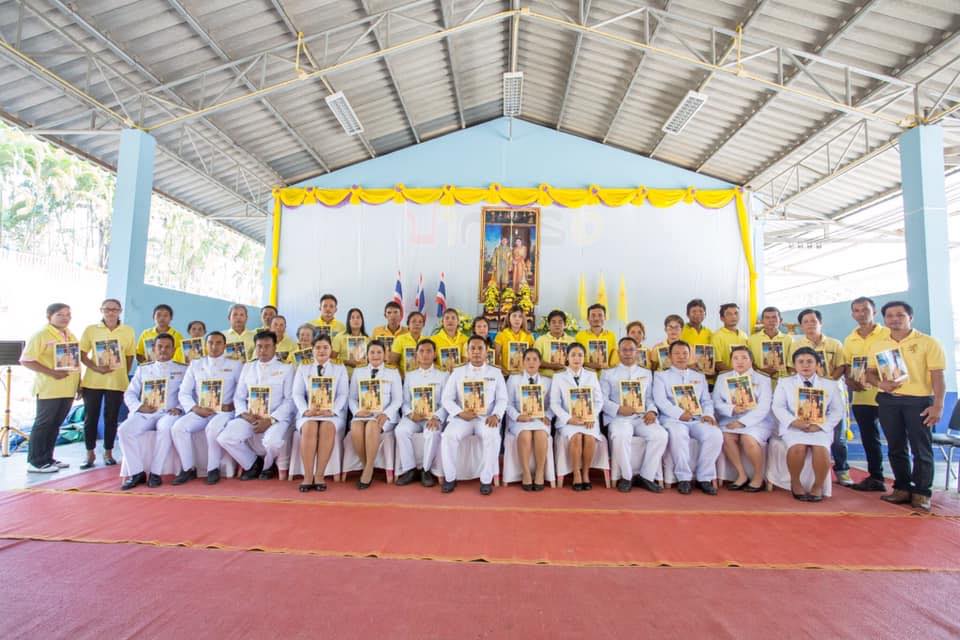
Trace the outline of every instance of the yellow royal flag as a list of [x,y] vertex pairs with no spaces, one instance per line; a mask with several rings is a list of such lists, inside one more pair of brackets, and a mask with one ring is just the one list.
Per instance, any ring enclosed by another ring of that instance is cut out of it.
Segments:
[[618,309],[617,318],[622,324],[627,325],[629,315],[626,289],[624,276],[620,276],[618,299]]
[[606,291],[605,283],[603,274],[601,272],[599,280],[597,296],[597,302],[602,305],[609,310],[608,299]]
[[587,316],[587,304],[586,289],[585,276],[581,273],[579,281],[577,303],[580,316],[582,321],[586,322]]

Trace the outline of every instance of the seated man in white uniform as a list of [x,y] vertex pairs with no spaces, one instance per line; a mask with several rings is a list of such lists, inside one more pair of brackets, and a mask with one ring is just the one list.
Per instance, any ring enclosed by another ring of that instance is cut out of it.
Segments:
[[[772,391],[770,378],[754,370],[750,348],[745,345],[737,345],[730,348],[729,361],[732,369],[718,375],[712,397],[724,439],[723,449],[726,458],[737,471],[737,478],[727,488],[753,493],[762,491],[764,474],[764,447],[773,431],[774,421],[771,412]],[[741,452],[752,465],[753,475],[748,477],[741,458]],[[738,385],[736,379],[743,380],[749,380],[750,392]],[[734,378],[735,389],[731,391],[730,378]]]
[[[506,381],[509,400],[506,411],[506,426],[509,433],[515,436],[519,463],[521,467],[521,486],[524,491],[543,491],[545,487],[545,473],[553,415],[548,402],[551,386],[551,378],[540,374],[542,364],[540,351],[533,347],[529,347],[523,352],[522,363],[523,371],[513,375]],[[522,392],[523,385],[539,385],[541,393],[536,409],[538,414],[542,408],[542,414],[535,416],[527,405],[530,400],[525,401]],[[534,471],[531,475],[530,464],[531,454],[534,460]]]
[[[717,495],[717,490],[712,484],[716,477],[716,464],[723,447],[723,435],[716,422],[712,400],[708,391],[707,382],[703,374],[690,368],[691,348],[687,342],[679,340],[669,346],[670,369],[656,372],[654,379],[654,401],[661,417],[661,421],[669,436],[668,444],[674,464],[674,473],[678,481],[678,491],[685,495],[690,493],[692,488],[692,477],[696,476],[699,488],[708,495]],[[694,471],[691,469],[690,450],[690,437],[699,442],[699,452]]]
[[[255,336],[255,360],[244,365],[234,396],[237,417],[229,421],[217,438],[218,442],[242,467],[241,480],[276,478],[278,457],[285,470],[289,468],[289,456],[284,454],[292,429],[291,417],[294,410],[292,395],[294,367],[276,359],[276,334],[270,331],[262,331]],[[268,393],[268,398],[264,399],[263,394]]]
[[[481,437],[483,445],[483,461],[480,476],[480,494],[489,496],[493,490],[492,481],[498,470],[501,439],[499,426],[507,406],[507,393],[502,371],[487,363],[487,341],[483,338],[474,334],[468,341],[467,352],[468,363],[455,369],[450,375],[444,389],[441,404],[451,418],[441,438],[441,456],[444,472],[443,493],[450,493],[456,489],[456,466],[460,442],[465,437],[472,434]],[[466,399],[464,395],[464,382],[483,383],[471,385]]]
[[[435,367],[436,347],[434,341],[424,338],[417,345],[416,354],[417,368],[406,371],[403,389],[402,419],[395,430],[399,474],[395,482],[399,487],[408,484],[414,480],[417,469],[413,441],[413,433],[423,433],[423,458],[420,476],[421,485],[431,487],[436,484],[436,480],[430,470],[439,447],[442,429],[448,415],[441,405],[442,393],[449,374]],[[433,391],[433,414],[423,411],[426,407],[420,406],[425,400],[414,402],[414,388],[432,387]]]
[[175,348],[174,337],[162,332],[155,339],[153,346],[153,361],[139,365],[124,394],[124,401],[130,412],[128,418],[118,427],[118,437],[123,452],[125,465],[130,475],[122,485],[122,490],[128,490],[146,482],[150,488],[162,485],[160,474],[165,460],[170,451],[169,438],[165,438],[166,446],[161,445],[161,439],[157,438],[149,479],[145,476],[143,454],[140,447],[140,436],[153,429],[167,431],[182,413],[178,397],[178,391],[183,380],[186,366],[172,361]]
[[[833,433],[843,417],[845,408],[840,385],[835,381],[817,375],[817,368],[823,366],[822,358],[817,351],[809,347],[799,347],[791,355],[792,367],[797,374],[786,378],[781,378],[774,393],[772,409],[778,423],[779,435],[787,446],[787,463],[791,480],[791,490],[794,498],[801,501],[818,502],[823,500],[823,485],[830,470],[830,448],[833,442]],[[804,489],[800,478],[808,450],[811,454],[815,479],[809,490]]]
[[[649,370],[638,365],[637,360],[640,347],[632,337],[624,337],[618,342],[619,366],[603,371],[600,382],[603,393],[603,411],[611,442],[611,455],[621,469],[622,477],[617,483],[617,490],[628,493],[634,485],[655,493],[663,491],[656,480],[668,442],[668,433],[657,421],[657,410],[653,398],[653,375]],[[644,453],[640,468],[635,474],[631,462],[632,437],[641,437],[644,441]],[[642,394],[628,404],[622,402],[621,383],[630,381],[641,383]],[[638,403],[641,399],[643,404],[638,408]]]
[[[219,480],[220,447],[214,438],[234,416],[233,395],[244,363],[225,357],[226,337],[220,331],[213,331],[206,336],[206,356],[196,359],[190,364],[180,388],[179,401],[185,413],[171,428],[172,441],[181,462],[182,471],[173,479],[173,485],[181,485],[197,477],[197,473],[193,445],[193,433],[203,430],[210,426],[214,436],[212,448],[208,437],[208,482],[212,484]],[[218,385],[221,402],[218,407],[200,406],[208,403],[202,394],[209,396],[214,385]],[[211,479],[211,468],[217,471]]]

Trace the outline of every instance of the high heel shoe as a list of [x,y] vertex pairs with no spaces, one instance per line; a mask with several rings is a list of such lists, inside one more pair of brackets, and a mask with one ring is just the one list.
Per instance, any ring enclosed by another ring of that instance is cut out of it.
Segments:
[[313,484],[300,484],[299,487],[299,491],[303,493],[306,493],[312,490],[317,486]]

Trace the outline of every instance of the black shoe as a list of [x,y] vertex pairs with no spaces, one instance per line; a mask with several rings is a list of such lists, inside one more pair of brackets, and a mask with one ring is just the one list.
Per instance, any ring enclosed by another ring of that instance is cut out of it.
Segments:
[[632,488],[632,481],[625,478],[622,478],[617,481],[617,490],[624,493],[630,492]]
[[822,495],[816,495],[808,494],[807,496],[807,500],[805,501],[812,502],[820,502],[824,499]]
[[441,488],[442,493],[451,493],[455,490],[456,486],[456,481],[443,481]]
[[574,483],[572,486],[573,491],[574,491],[578,492],[583,491],[583,483]]
[[259,475],[259,479],[263,480],[267,480],[272,479],[278,476],[278,469],[275,462],[271,467],[263,470]]
[[313,485],[314,489],[319,492],[323,492],[327,490],[327,486],[325,482],[320,482]]
[[801,501],[808,502],[810,497],[810,495],[805,493],[804,494],[800,494],[794,493],[791,490],[791,493],[794,499]]
[[753,493],[762,492],[764,488],[763,485],[756,487],[748,483],[748,484],[744,485],[742,491],[746,493]]
[[731,491],[738,491],[743,490],[747,483],[735,483],[733,482],[728,484],[726,488]]
[[112,457],[109,457],[104,459],[104,465],[107,466],[113,466],[118,464],[116,460]]
[[209,470],[206,477],[206,483],[209,485],[214,485],[218,483],[220,479],[220,469]]
[[641,482],[642,478],[643,477],[638,474],[634,474],[631,479],[631,485],[634,487],[640,487],[642,486]]
[[641,476],[634,476],[640,478],[640,484],[634,486],[639,486],[651,492],[656,493],[661,493],[663,490],[661,486],[654,482],[646,479]]
[[151,488],[155,488],[162,485],[162,481],[161,476],[156,474],[151,473],[148,475],[147,486]]
[[147,480],[145,472],[140,472],[131,476],[122,484],[121,489],[125,491],[132,489],[141,484],[145,484]]
[[534,483],[532,486],[532,490],[535,492],[540,492],[544,490],[545,488],[545,484],[541,483],[540,484]]
[[176,486],[184,484],[190,480],[197,478],[196,468],[192,468],[188,470],[183,470],[176,476],[172,482],[172,484]]
[[358,490],[365,490],[370,488],[371,484],[370,482],[365,482],[361,480],[358,480],[356,484]]
[[584,491],[588,491],[592,490],[592,483],[588,481],[582,483],[582,490]]
[[80,471],[81,470],[87,470],[95,467],[95,461],[93,460],[87,460],[79,466]]
[[256,479],[258,478],[263,468],[263,457],[258,456],[251,468],[244,470],[240,476],[240,480],[244,481]]
[[677,484],[677,488],[680,494],[685,495],[690,494],[692,490],[692,486],[690,481],[679,481]]
[[486,496],[492,494],[493,490],[493,485],[489,483],[480,483],[480,494]]
[[523,484],[522,482],[521,486],[522,490],[527,492],[531,492],[535,489],[533,489],[534,485],[532,483],[528,484]]
[[702,481],[698,483],[699,489],[705,494],[713,496],[717,495],[717,489],[713,486],[712,482]]
[[315,487],[315,485],[311,484],[300,484],[298,488],[300,492],[305,493],[312,491]]
[[395,484],[398,486],[404,486],[414,481],[416,473],[416,469],[410,469],[402,474],[396,478]]
[[436,483],[436,479],[432,472],[425,470],[421,471],[420,481],[423,487],[434,487]]
[[878,492],[885,492],[887,488],[884,482],[880,480],[869,476],[851,486],[851,488],[858,491],[869,492],[873,491]]

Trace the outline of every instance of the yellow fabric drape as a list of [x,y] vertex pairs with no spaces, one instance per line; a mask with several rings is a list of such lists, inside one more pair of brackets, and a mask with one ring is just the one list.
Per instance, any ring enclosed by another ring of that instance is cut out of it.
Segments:
[[272,304],[276,305],[279,262],[280,221],[282,206],[291,207],[319,204],[327,207],[362,204],[378,205],[390,202],[398,203],[409,202],[421,205],[437,203],[444,206],[477,204],[522,206],[535,205],[543,206],[558,205],[569,208],[576,208],[600,204],[610,207],[650,205],[657,208],[669,208],[680,203],[691,204],[696,203],[706,208],[716,209],[725,207],[734,199],[749,280],[749,317],[752,323],[756,321],[758,308],[757,274],[754,260],[749,218],[741,188],[719,190],[677,189],[648,189],[642,186],[631,188],[605,188],[593,185],[587,188],[558,188],[545,184],[534,187],[505,187],[497,183],[492,183],[486,187],[468,187],[445,185],[441,187],[408,187],[400,183],[391,188],[366,188],[356,185],[350,188],[329,189],[290,187],[274,189],[273,243],[270,299]]

